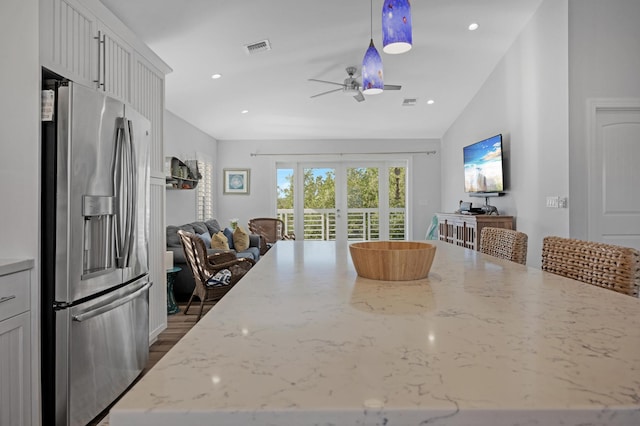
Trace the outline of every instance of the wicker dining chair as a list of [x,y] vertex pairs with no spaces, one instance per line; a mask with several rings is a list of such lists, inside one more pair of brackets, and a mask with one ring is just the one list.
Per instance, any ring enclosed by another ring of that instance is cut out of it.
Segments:
[[589,284],[605,288],[634,297],[638,297],[640,285],[640,252],[636,249],[603,243],[551,236],[543,238],[542,257],[542,270],[577,280]]
[[[194,297],[198,297],[200,301],[200,308],[197,321],[201,318],[204,305],[204,302],[220,300],[251,268],[255,263],[254,259],[244,258],[236,258],[235,254],[231,252],[218,253],[208,256],[204,241],[196,235],[185,231],[180,230],[177,232],[180,237],[187,262],[192,272],[195,282],[195,287],[193,292],[183,313],[186,314],[194,299]],[[224,269],[229,270],[231,274],[228,285],[213,285],[209,284],[209,280],[216,274]]]
[[503,228],[485,227],[481,229],[480,242],[480,252],[525,265],[526,264],[528,244],[528,237],[525,233],[518,231]]
[[248,226],[251,233],[260,235],[266,244],[265,251],[278,241],[281,240],[295,240],[295,235],[286,233],[286,228],[285,224],[281,219],[275,218],[253,218],[248,221]]

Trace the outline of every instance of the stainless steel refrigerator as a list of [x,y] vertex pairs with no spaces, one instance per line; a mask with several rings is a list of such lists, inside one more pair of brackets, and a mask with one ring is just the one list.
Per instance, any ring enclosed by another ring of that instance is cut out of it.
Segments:
[[42,304],[42,424],[69,425],[85,425],[111,404],[138,376],[147,362],[149,342],[148,290],[151,285],[148,274],[149,168],[150,122],[129,106],[94,90],[67,81],[43,79],[43,99],[47,98],[49,111],[43,115],[42,130],[41,300]]

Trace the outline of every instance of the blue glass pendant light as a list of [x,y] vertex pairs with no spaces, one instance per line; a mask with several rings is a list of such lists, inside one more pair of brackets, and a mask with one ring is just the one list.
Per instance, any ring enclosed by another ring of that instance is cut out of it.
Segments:
[[404,53],[411,49],[412,45],[412,28],[410,4],[410,0],[385,0],[383,5],[382,16],[383,50],[385,53],[394,54]]
[[[383,69],[382,60],[377,50],[374,45],[372,37],[372,22],[371,24],[371,37],[370,44],[364,56],[362,64],[362,93],[369,95],[382,93],[384,87],[383,78]],[[371,12],[371,21],[372,19],[372,10]],[[371,9],[372,7],[372,0],[371,2]]]

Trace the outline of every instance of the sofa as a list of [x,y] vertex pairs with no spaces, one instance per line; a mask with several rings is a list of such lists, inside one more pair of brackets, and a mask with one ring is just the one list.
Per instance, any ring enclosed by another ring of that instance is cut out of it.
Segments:
[[[205,232],[210,237],[222,231],[227,235],[229,242],[229,247],[235,254],[238,258],[248,258],[258,261],[260,257],[260,236],[255,234],[249,234],[249,246],[246,250],[238,252],[234,248],[233,244],[232,231],[229,229],[222,229],[216,219],[211,219],[204,222],[194,222],[178,226],[172,225],[168,225],[166,229],[166,239],[167,251],[173,252],[173,260],[174,266],[182,268],[175,276],[173,291],[177,301],[187,301],[193,292],[195,286],[195,282],[191,271],[187,263],[184,251],[177,230],[181,230],[206,237]],[[207,248],[208,255],[218,252],[226,250]]]

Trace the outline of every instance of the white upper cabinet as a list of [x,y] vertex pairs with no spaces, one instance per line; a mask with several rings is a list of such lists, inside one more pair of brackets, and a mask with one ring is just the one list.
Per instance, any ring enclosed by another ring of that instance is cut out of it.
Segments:
[[77,0],[40,0],[41,12],[40,17],[41,29],[40,38],[41,46],[40,53],[43,66],[75,82],[104,92],[115,98],[127,102],[131,101],[131,86],[133,55],[134,49]]
[[133,53],[133,49],[105,25],[97,21],[99,45],[97,64],[97,85],[98,89],[103,91],[113,97],[131,103],[131,88]]
[[89,87],[97,87],[98,81],[98,69],[97,65],[98,51],[98,33],[96,19],[85,7],[73,0],[40,0],[40,59],[43,66],[73,81]]

